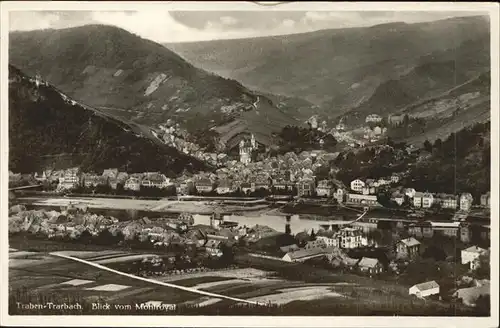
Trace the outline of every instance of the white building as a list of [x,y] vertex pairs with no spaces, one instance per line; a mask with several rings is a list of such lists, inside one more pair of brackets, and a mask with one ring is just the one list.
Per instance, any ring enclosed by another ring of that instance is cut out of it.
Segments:
[[455,209],[457,208],[458,204],[457,196],[453,195],[442,195],[440,199],[442,208]]
[[352,180],[350,184],[351,190],[361,193],[363,191],[363,187],[365,187],[365,182],[359,179]]
[[404,203],[405,196],[403,194],[398,191],[395,192],[391,194],[391,200],[395,202],[400,206]]
[[333,192],[333,187],[331,183],[327,180],[320,180],[316,188],[316,192],[317,196],[322,197],[331,197]]
[[338,237],[338,246],[341,248],[347,249],[358,248],[363,246],[363,242],[362,240],[363,234],[361,229],[353,228],[344,228],[339,231],[337,235]]
[[334,196],[335,200],[336,199],[338,203],[343,203],[344,201],[344,197],[345,193],[344,189],[340,188],[339,188],[335,191]]
[[460,196],[460,210],[464,211],[468,211],[472,207],[473,199],[472,195],[469,193],[465,193]]
[[416,194],[416,190],[413,188],[406,188],[404,191],[405,195],[409,197],[410,198],[414,198],[415,194]]
[[71,189],[75,188],[79,185],[80,181],[80,172],[79,168],[72,168],[67,170],[66,170],[63,176],[59,178],[59,182],[58,187],[60,189]]
[[366,123],[371,122],[375,122],[377,123],[382,121],[382,117],[379,115],[375,114],[371,114],[367,116],[365,120]]
[[348,194],[347,201],[347,202],[355,204],[372,205],[372,206],[379,205],[378,203],[377,196],[375,195],[368,195],[352,194]]
[[430,208],[434,202],[434,198],[432,194],[430,193],[424,193],[422,196],[422,208]]
[[219,194],[226,194],[232,192],[232,185],[230,181],[229,181],[224,180],[220,182],[216,189],[216,192]]
[[469,264],[472,266],[474,261],[480,257],[481,255],[486,253],[488,251],[485,249],[481,248],[477,246],[472,246],[468,248],[461,251],[461,263],[464,264]]
[[420,298],[422,298],[427,297],[432,295],[436,295],[440,293],[440,288],[438,284],[434,281],[428,281],[430,282],[426,282],[418,284],[417,284],[409,288],[409,295],[415,295]]
[[414,196],[413,197],[413,206],[418,208],[422,207],[422,200],[424,193],[420,192],[415,192]]
[[328,251],[322,248],[313,248],[311,249],[303,249],[296,251],[290,252],[284,255],[282,259],[283,261],[290,262],[302,262],[309,259],[326,256],[327,252]]
[[135,177],[131,177],[125,182],[124,187],[124,189],[128,190],[139,191],[141,186],[141,182],[139,178]]
[[393,174],[391,177],[391,183],[398,183],[400,181],[400,177],[397,175]]

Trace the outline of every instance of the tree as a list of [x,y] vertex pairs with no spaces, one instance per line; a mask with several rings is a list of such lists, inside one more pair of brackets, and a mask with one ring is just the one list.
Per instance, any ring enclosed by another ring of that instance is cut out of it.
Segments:
[[79,240],[83,243],[88,244],[90,244],[92,240],[92,236],[90,232],[88,230],[84,230],[80,235],[80,236]]
[[423,254],[422,253],[423,258],[432,258],[436,261],[443,261],[445,260],[447,256],[444,250],[440,247],[436,245],[432,245],[428,247],[427,247]]
[[490,314],[491,312],[491,302],[490,295],[481,295],[476,299],[475,306],[476,304],[476,309],[481,313]]
[[408,127],[409,123],[409,118],[408,114],[405,114],[403,119],[403,123],[405,127]]
[[424,144],[424,148],[427,152],[432,153],[432,144],[428,141],[430,140],[425,140]]

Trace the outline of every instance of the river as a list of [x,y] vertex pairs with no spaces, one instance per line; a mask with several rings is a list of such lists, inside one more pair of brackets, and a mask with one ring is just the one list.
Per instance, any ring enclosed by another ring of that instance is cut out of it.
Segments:
[[[223,220],[228,221],[237,222],[241,226],[253,227],[254,225],[267,226],[279,232],[285,233],[286,220],[285,216],[277,215],[225,215]],[[316,232],[323,225],[339,224],[340,225],[349,223],[351,221],[332,220],[328,221],[324,221],[301,218],[299,215],[292,215],[289,223],[292,233],[297,233],[303,231],[310,233],[313,228]],[[210,225],[210,215],[203,215],[197,214],[193,216],[195,224]],[[365,231],[368,229],[375,229],[377,228],[376,224],[361,223],[359,224]]]

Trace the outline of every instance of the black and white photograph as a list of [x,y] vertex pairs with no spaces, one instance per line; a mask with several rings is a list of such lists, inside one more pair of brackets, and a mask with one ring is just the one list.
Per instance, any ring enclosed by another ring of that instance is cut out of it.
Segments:
[[498,327],[498,139],[498,3],[413,3],[147,2],[28,2],[2,2],[1,188],[2,196],[2,325],[110,325],[255,326],[312,326],[321,326],[352,325],[417,326]]

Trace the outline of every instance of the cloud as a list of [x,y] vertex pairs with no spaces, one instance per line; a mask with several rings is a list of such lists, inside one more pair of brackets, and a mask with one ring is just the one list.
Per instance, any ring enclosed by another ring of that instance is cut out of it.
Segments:
[[158,42],[182,42],[221,39],[228,39],[307,32],[315,30],[362,26],[368,26],[397,21],[401,21],[409,23],[434,20],[457,16],[465,16],[478,13],[462,12],[414,12],[392,11],[278,11],[271,10],[267,11],[169,11],[147,9],[138,11],[22,11],[10,12],[10,30],[29,30],[51,28],[63,28],[98,23],[118,26],[142,37]]
[[283,26],[287,28],[292,28],[295,26],[296,22],[290,19],[285,19],[282,23]]
[[237,23],[238,21],[238,20],[231,16],[222,16],[220,19],[221,23],[225,25],[233,25]]

